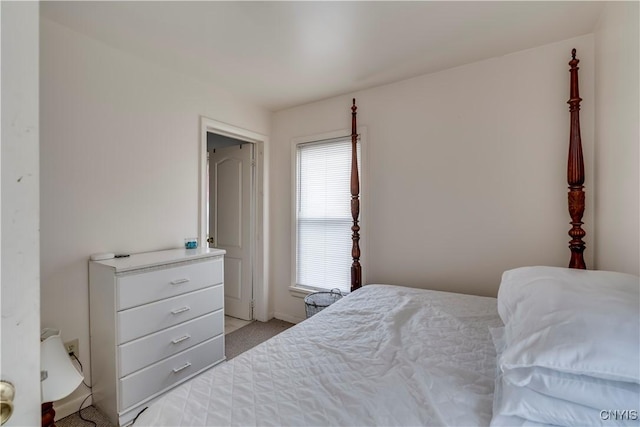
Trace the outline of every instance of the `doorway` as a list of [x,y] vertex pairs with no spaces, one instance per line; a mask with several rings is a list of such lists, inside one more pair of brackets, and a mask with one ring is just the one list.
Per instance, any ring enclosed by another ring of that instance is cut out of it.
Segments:
[[245,320],[268,320],[266,295],[268,295],[264,278],[265,252],[263,233],[264,212],[263,193],[263,173],[265,136],[206,118],[201,118],[201,139],[199,233],[201,241],[209,246],[226,250],[224,267],[225,273],[225,315]]

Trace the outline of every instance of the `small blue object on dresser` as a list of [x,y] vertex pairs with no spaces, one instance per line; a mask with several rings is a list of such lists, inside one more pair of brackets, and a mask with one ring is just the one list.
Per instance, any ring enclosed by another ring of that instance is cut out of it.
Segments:
[[196,249],[198,246],[198,238],[194,237],[190,238],[185,238],[185,249]]

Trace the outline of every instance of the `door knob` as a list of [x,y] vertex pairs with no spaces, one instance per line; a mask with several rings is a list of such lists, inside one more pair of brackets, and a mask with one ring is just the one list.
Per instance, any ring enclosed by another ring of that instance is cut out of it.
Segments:
[[213,237],[209,237],[207,240],[208,243],[210,244],[214,244],[214,239]]
[[4,425],[6,421],[10,418],[13,412],[14,407],[13,402],[15,394],[15,390],[14,386],[10,383],[5,381],[0,381],[0,425]]

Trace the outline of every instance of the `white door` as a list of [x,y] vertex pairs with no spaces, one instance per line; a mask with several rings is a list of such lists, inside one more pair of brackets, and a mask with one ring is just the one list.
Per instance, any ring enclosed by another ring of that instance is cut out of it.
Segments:
[[253,144],[247,143],[242,145],[221,148],[209,153],[209,207],[209,229],[213,242],[209,246],[227,250],[224,259],[225,299],[225,314],[239,319],[252,320],[252,283],[251,232],[253,177]]
[[1,255],[0,259],[1,307],[0,380],[11,383],[15,388],[13,414],[4,427],[41,425],[40,356],[40,320],[39,179],[39,135],[38,72],[39,2],[1,2],[0,4],[0,23],[2,43],[1,56],[2,67],[1,86],[2,98],[0,166],[1,195],[0,208]]

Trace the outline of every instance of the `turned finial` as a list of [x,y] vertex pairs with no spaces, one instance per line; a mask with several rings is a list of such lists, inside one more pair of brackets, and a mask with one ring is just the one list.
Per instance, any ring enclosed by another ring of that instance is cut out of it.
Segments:
[[580,60],[576,58],[576,49],[574,48],[571,53],[572,53],[572,58],[568,65],[570,65],[572,70],[576,70],[578,69],[577,65],[579,64]]

